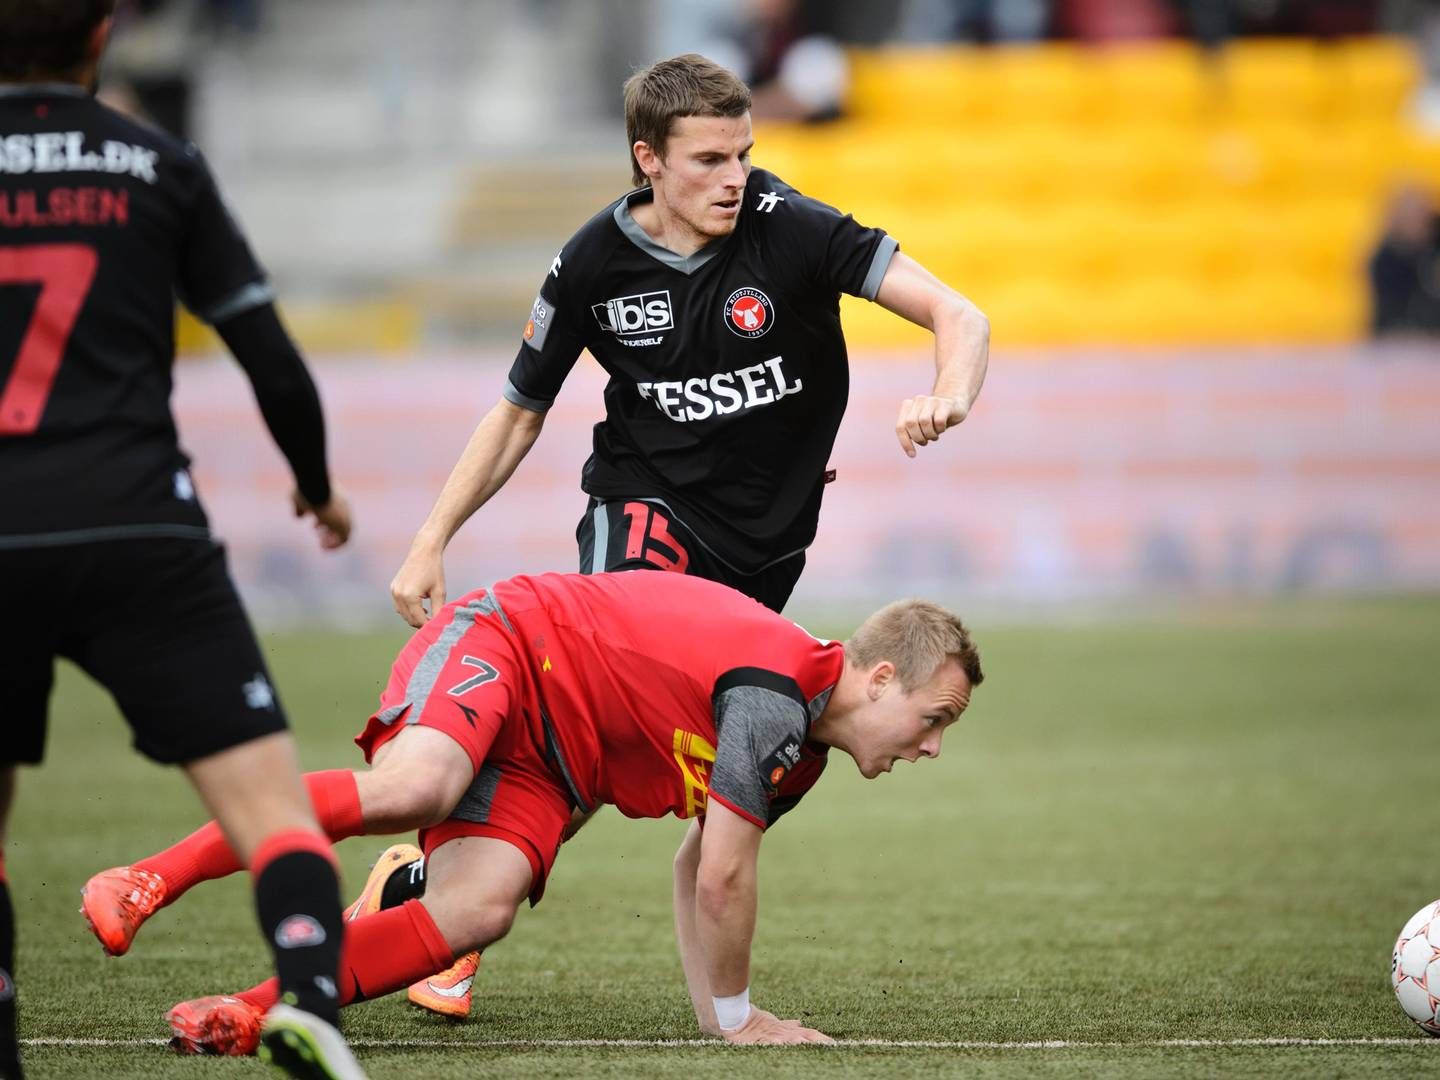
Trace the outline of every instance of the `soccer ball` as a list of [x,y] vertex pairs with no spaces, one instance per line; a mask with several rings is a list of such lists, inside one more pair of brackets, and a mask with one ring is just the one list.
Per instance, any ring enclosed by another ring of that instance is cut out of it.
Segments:
[[1400,1004],[1405,1013],[1430,1035],[1440,1037],[1440,899],[1425,906],[1407,921],[1395,944],[1392,960],[1392,984]]

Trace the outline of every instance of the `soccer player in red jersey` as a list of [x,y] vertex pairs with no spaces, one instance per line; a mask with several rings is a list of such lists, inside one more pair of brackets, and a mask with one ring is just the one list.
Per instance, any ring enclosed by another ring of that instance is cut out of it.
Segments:
[[[896,761],[938,756],[944,731],[964,711],[983,676],[976,647],[959,619],[927,601],[899,601],[874,614],[844,643],[820,640],[749,598],[708,580],[673,573],[521,576],[470,594],[443,609],[402,649],[376,711],[357,740],[373,769],[309,774],[317,814],[331,838],[417,829],[428,862],[426,895],[351,921],[341,964],[340,997],[345,1004],[386,994],[504,937],[521,903],[539,901],[572,812],[611,803],[629,817],[692,819],[675,864],[676,927],[689,990],[701,1030],[738,1042],[827,1041],[827,1036],[749,1005],[750,946],[756,919],[757,854],[764,832],[811,790],[833,747],[849,754],[867,779],[891,770]],[[237,1037],[276,997],[274,980],[238,994],[177,1004],[195,1052],[243,1052],[249,1047]],[[158,879],[162,906],[196,884],[239,868],[214,824],[135,866]],[[131,938],[145,915],[126,928]]]
[[[282,706],[193,484],[170,410],[176,297],[214,327],[246,371],[267,424],[296,475],[295,513],[314,515],[323,548],[343,546],[352,527],[348,502],[329,482],[321,404],[304,362],[276,315],[273,291],[197,148],[100,105],[92,95],[114,0],[0,0],[0,610],[0,670],[6,736],[0,750],[0,827],[8,813],[18,764],[40,763],[56,656],[66,656],[107,688],[132,728],[136,747],[153,760],[181,765],[254,874],[257,912],[283,985],[284,1001],[265,1018],[264,1044],[280,1065],[298,1077],[358,1078],[362,1074],[340,1036],[335,982],[343,927],[338,879],[329,842],[318,829],[299,773]],[[22,1075],[15,1026],[13,917],[0,859],[0,1078]],[[152,902],[152,880],[133,875],[87,884],[86,909],[99,921]]]

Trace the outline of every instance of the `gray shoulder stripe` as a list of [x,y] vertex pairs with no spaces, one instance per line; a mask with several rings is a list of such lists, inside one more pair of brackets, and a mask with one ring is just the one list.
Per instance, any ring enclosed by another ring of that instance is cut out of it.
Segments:
[[412,672],[405,689],[404,704],[411,706],[407,722],[415,722],[423,712],[451,650],[460,639],[473,625],[478,615],[489,614],[481,608],[488,596],[455,609],[449,623],[434,642],[429,646]]
[[858,294],[868,300],[874,301],[889,265],[899,245],[893,237],[887,234],[882,237],[873,257],[869,270]]
[[530,397],[520,392],[511,381],[507,380],[503,393],[504,398],[516,406],[532,412],[542,413],[547,412],[554,402]]
[[269,282],[262,281],[249,283],[237,290],[229,296],[204,310],[194,312],[198,317],[213,326],[251,310],[273,302],[275,298],[275,291]]

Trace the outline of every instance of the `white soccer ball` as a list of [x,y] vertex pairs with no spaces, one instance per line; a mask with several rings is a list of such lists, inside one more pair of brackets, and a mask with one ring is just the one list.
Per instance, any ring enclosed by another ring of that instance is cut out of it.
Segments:
[[1440,899],[1425,906],[1407,921],[1395,944],[1392,960],[1392,984],[1401,1007],[1424,1031],[1433,1036],[1440,1037]]

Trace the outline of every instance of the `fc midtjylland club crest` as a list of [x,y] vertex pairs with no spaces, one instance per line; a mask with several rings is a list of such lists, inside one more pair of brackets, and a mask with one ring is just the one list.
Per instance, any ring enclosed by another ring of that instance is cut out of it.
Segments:
[[774,311],[770,299],[758,289],[746,287],[734,291],[727,300],[724,313],[727,326],[737,335],[748,338],[758,338],[769,331],[774,321]]

